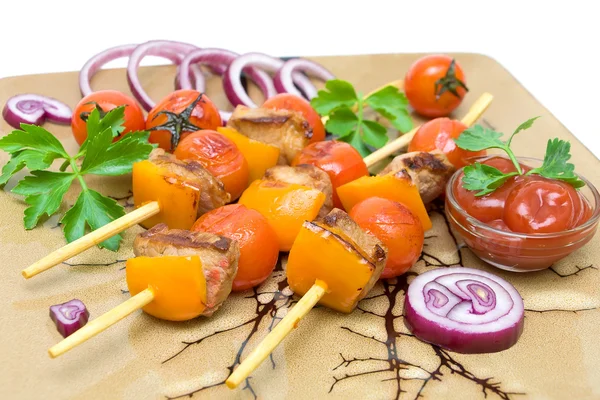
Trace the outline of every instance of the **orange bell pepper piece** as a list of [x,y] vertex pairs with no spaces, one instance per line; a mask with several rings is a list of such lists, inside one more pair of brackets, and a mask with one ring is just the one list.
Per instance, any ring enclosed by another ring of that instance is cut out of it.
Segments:
[[341,186],[337,188],[338,195],[346,211],[351,211],[353,206],[366,199],[372,197],[378,197],[398,202],[410,209],[420,220],[425,231],[431,229],[432,224],[424,204],[420,196],[418,188],[408,179],[392,175],[385,175],[381,176],[370,176],[362,177]]
[[[287,278],[291,290],[297,294],[302,295],[306,293],[318,279],[327,284],[327,292],[319,303],[335,310],[349,314],[374,285],[383,271],[386,261],[386,248],[379,240],[363,231],[342,211],[336,208],[321,222],[305,222],[302,227],[290,252],[286,268]],[[339,219],[345,220],[340,226],[335,226]],[[352,229],[353,235],[347,231]],[[356,232],[360,232],[357,239]],[[333,215],[334,219],[329,218]]]
[[297,184],[292,184],[275,181],[255,180],[246,190],[239,199],[239,203],[259,212],[267,219],[277,235],[280,251],[289,251],[304,221],[312,221],[318,214],[321,207],[325,200],[325,196],[321,191]]
[[249,184],[257,179],[261,179],[264,175],[266,170],[276,165],[279,158],[280,149],[273,145],[251,139],[241,134],[231,127],[218,127],[217,131],[228,138],[233,141],[245,158],[249,167]]
[[146,228],[150,228],[160,223],[165,223],[170,229],[190,229],[197,217],[197,208],[200,200],[201,190],[184,182],[177,176],[147,160],[133,164],[132,181],[134,204],[137,208],[151,201],[158,201],[161,211],[156,215],[143,221],[141,225]]
[[127,260],[126,265],[126,279],[130,294],[133,296],[149,287],[154,295],[154,300],[143,308],[146,313],[161,319],[173,321],[182,321],[195,318],[202,314],[206,307],[206,280],[203,272],[201,260],[198,256],[164,256],[160,257],[138,257]]

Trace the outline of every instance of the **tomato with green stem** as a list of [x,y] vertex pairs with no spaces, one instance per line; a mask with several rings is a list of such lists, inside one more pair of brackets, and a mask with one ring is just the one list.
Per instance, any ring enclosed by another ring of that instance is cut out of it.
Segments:
[[114,138],[115,142],[130,132],[141,131],[145,129],[145,119],[141,109],[135,100],[121,92],[113,90],[102,90],[90,94],[84,97],[77,105],[74,110],[71,122],[71,126],[74,137],[80,146],[87,138],[87,120],[90,113],[96,108],[102,118],[110,111],[119,106],[125,106],[124,115],[123,130],[118,137]]
[[146,121],[146,130],[151,131],[149,141],[157,144],[166,151],[174,152],[180,141],[193,132],[200,130],[215,130],[223,124],[217,107],[206,95],[194,90],[177,90],[162,99],[148,114]]
[[453,58],[446,55],[429,55],[421,58],[411,65],[405,77],[404,90],[410,104],[418,114],[432,118],[447,116],[458,107],[468,90],[462,68]]

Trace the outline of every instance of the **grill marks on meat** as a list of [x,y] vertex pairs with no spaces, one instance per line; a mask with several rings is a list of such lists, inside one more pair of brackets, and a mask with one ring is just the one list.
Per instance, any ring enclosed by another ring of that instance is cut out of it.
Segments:
[[168,229],[167,224],[158,224],[149,230],[140,234],[135,238],[133,247],[135,256],[159,257],[164,256],[190,256],[197,255],[201,259],[203,271],[207,285],[207,304],[202,316],[210,316],[217,310],[230,294],[234,278],[237,272],[240,253],[238,243],[225,237],[205,232],[194,232],[177,229]]
[[263,180],[275,181],[306,186],[321,191],[325,196],[325,201],[318,214],[318,218],[324,217],[333,209],[333,202],[332,198],[333,190],[331,181],[328,174],[319,168],[308,164],[301,164],[294,167],[282,165],[274,166],[266,171]]
[[149,161],[173,174],[189,185],[200,189],[200,201],[197,207],[197,215],[199,216],[209,211],[227,204],[230,200],[230,196],[225,190],[221,181],[216,178],[199,163],[192,160],[180,160],[171,154],[167,153],[162,149],[156,148],[151,153],[149,157]]
[[455,167],[451,164],[443,153],[439,152],[410,152],[395,157],[378,175],[382,175],[393,174],[399,177],[403,177],[410,178],[414,184],[418,187],[421,198],[425,204],[430,202],[444,193],[445,187],[450,177],[455,171]]
[[237,131],[251,139],[274,145],[280,148],[280,154],[278,163],[281,165],[290,164],[298,153],[307,146],[313,134],[311,126],[301,114],[293,111],[285,110],[276,110],[260,108],[250,108],[243,106],[237,106],[229,120],[227,125],[237,130]]

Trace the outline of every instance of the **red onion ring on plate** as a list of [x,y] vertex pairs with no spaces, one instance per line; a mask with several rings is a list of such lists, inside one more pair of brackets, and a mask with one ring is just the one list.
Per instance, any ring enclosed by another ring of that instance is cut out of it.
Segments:
[[[180,64],[186,54],[196,49],[196,46],[182,42],[158,40],[159,41],[151,41],[141,44],[134,49],[130,55],[127,70],[127,77],[130,88],[134,96],[146,111],[151,110],[155,103],[148,95],[143,88],[140,82],[137,74],[137,70],[141,61],[145,56],[150,55],[163,57],[173,61],[172,56],[176,55],[175,63]],[[195,65],[190,67],[193,74],[197,91],[203,92],[205,85],[205,79],[199,66]]]
[[19,94],[8,99],[3,109],[3,116],[7,123],[16,128],[20,128],[21,123],[38,125],[44,122],[45,119],[62,124],[70,124],[71,121],[72,111],[70,107],[64,103],[56,99],[50,97],[34,94]]
[[[294,94],[301,97],[302,95],[295,87],[293,78],[295,71],[300,71],[305,73],[310,76],[313,76],[324,81],[335,79],[335,76],[321,65],[309,60],[297,58],[286,61],[283,65],[277,72],[274,78],[274,83],[276,90],[280,93],[287,93]],[[304,93],[309,100],[317,95],[317,92],[313,85],[313,90],[309,92],[304,91]]]
[[[258,67],[269,71],[276,72],[284,65],[284,61],[261,53],[247,53],[236,58],[229,66],[223,77],[223,84],[226,95],[233,106],[244,105],[253,108],[258,107],[250,98],[244,89],[241,82],[241,75],[247,66]],[[316,89],[312,83],[307,77],[300,73],[293,73],[292,78],[294,83],[299,86],[304,93],[316,93]],[[277,92],[271,79],[269,83],[265,88],[265,90],[261,89],[266,98],[274,96]]]
[[524,307],[522,299],[517,290],[508,282],[492,274],[480,270],[460,268],[440,268],[428,271],[417,276],[410,284],[405,298],[404,309],[404,321],[407,327],[417,338],[455,352],[472,354],[498,352],[509,348],[517,342],[522,332],[524,324]]

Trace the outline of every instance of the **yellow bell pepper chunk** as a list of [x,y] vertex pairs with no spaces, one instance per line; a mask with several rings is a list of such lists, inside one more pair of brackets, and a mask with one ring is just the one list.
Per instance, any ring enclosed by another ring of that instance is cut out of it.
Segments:
[[230,127],[218,127],[217,131],[228,138],[233,141],[245,158],[249,167],[249,184],[255,180],[260,179],[264,176],[266,170],[276,165],[279,159],[280,149],[273,145],[251,139],[241,134],[236,130]]
[[151,289],[154,295],[154,300],[144,307],[143,311],[155,317],[166,320],[175,321],[189,320],[200,316],[206,307],[206,280],[203,272],[201,260],[198,256],[163,256],[161,257],[138,257],[127,260],[126,265],[126,279],[130,294],[134,296],[147,288]]
[[161,211],[156,215],[143,221],[141,225],[146,228],[150,228],[160,223],[165,223],[170,229],[190,229],[197,218],[197,209],[200,199],[201,192],[199,188],[187,184],[178,177],[167,170],[156,165],[147,160],[133,164],[132,180],[134,204],[137,208],[151,201],[158,201]]
[[321,191],[297,184],[292,184],[274,181],[255,180],[246,190],[239,199],[239,203],[262,214],[273,228],[278,238],[280,251],[289,251],[304,221],[311,221],[318,215],[319,211],[325,200],[325,196]]
[[337,193],[345,209],[349,212],[358,203],[370,197],[379,197],[401,203],[408,208],[418,217],[422,224],[425,231],[431,229],[432,224],[424,204],[420,196],[418,188],[408,179],[391,175],[384,175],[380,176],[365,176],[345,184],[337,188]]

